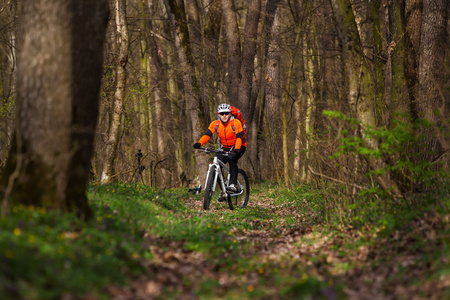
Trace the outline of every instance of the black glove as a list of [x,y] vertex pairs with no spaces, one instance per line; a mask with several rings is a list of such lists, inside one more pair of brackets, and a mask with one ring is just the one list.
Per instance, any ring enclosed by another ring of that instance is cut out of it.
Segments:
[[193,146],[193,148],[198,149],[201,147],[201,144],[197,142],[198,143],[194,143]]
[[241,149],[235,149],[234,152],[238,155],[240,155],[242,151]]

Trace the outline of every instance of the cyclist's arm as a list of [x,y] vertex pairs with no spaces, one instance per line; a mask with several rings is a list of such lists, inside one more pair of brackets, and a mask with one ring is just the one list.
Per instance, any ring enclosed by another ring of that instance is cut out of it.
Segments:
[[243,135],[243,130],[242,125],[240,121],[241,120],[236,119],[234,120],[235,124],[234,123],[235,127],[236,135],[235,149],[240,149],[242,145]]
[[212,122],[206,131],[204,135],[200,138],[199,142],[202,146],[209,141],[210,137],[211,138],[215,131],[215,127],[214,123],[216,122]]

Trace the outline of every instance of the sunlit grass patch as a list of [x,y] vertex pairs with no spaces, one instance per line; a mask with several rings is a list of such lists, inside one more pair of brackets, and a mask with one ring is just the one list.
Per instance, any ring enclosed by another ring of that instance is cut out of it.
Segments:
[[95,217],[91,222],[85,223],[78,220],[74,215],[48,211],[32,207],[19,206],[11,207],[8,217],[0,219],[0,262],[0,293],[3,299],[43,299],[58,298],[64,293],[75,295],[82,295],[88,292],[98,291],[103,286],[110,283],[125,284],[127,277],[142,271],[137,257],[133,258],[134,253],[141,255],[146,250],[142,248],[142,243],[132,229],[120,219],[114,217],[111,212],[103,209],[94,209]]

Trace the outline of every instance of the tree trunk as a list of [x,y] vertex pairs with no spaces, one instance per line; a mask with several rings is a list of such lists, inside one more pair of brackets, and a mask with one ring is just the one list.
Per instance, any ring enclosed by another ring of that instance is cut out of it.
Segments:
[[404,14],[403,12],[404,20],[404,31],[405,49],[408,49],[405,53],[405,66],[407,85],[407,89],[409,98],[410,110],[414,117],[417,117],[416,110],[416,103],[418,96],[418,71],[421,28],[422,20],[422,10],[423,0],[404,0]]
[[[175,75],[172,67],[168,69],[168,78],[167,87],[169,100],[170,102],[171,114],[174,118],[173,123],[173,134],[175,146],[174,150],[175,164],[175,176],[173,176],[173,181],[182,186],[186,185],[187,178],[185,158],[183,148],[183,137],[181,125],[181,120],[180,111],[178,99],[178,92],[177,92]],[[171,66],[174,65],[172,55],[166,55],[167,65]],[[167,49],[171,46],[167,44]]]
[[206,124],[209,124],[210,120],[210,101],[209,96],[210,94],[209,87],[207,83],[208,77],[208,61],[206,58],[209,50],[205,43],[205,38],[202,34],[206,28],[202,28],[201,16],[198,0],[185,0],[185,4],[187,8],[187,18],[190,43],[192,51],[193,61],[194,61],[193,65],[196,77],[199,84],[200,106]]
[[0,185],[3,194],[2,211],[4,215],[9,200],[19,203],[76,212],[83,218],[87,218],[91,215],[85,191],[87,185],[96,124],[98,113],[98,100],[102,73],[103,47],[109,10],[107,1],[72,0],[72,1],[29,0],[23,1],[21,46],[18,60],[17,107],[15,138]]
[[278,37],[280,30],[280,12],[278,8],[278,0],[268,1],[266,9],[268,17],[266,19],[267,34],[266,41],[267,45],[266,68],[265,105],[265,135],[267,139],[266,150],[271,155],[270,160],[272,164],[272,176],[276,174],[277,180],[280,180],[279,168],[282,168],[282,163],[279,162],[279,147],[282,143],[280,132],[282,130],[281,121],[282,118],[280,109],[281,105],[281,84],[280,69],[281,59],[280,46]]
[[386,60],[384,64],[383,76],[384,78],[384,101],[386,108],[385,116],[383,121],[385,125],[390,126],[393,114],[396,112],[408,112],[409,110],[406,85],[405,72],[403,61],[403,57],[405,54],[405,50],[401,20],[400,6],[399,2],[393,1],[383,0],[380,6],[380,33],[382,38],[384,51],[383,54]]
[[419,74],[419,99],[416,99],[416,103],[415,107],[417,111],[416,115],[431,122],[432,126],[429,128],[420,128],[421,140],[423,141],[420,143],[422,159],[426,161],[433,161],[443,153],[449,149],[449,144],[447,134],[440,135],[438,127],[441,127],[444,122],[448,122],[445,111],[449,107],[445,107],[444,86],[445,80],[448,80],[448,65],[446,68],[446,45],[448,37],[447,27],[448,23],[448,0],[423,0],[423,9],[420,46],[419,65],[418,76]]
[[286,89],[285,95],[283,101],[282,112],[283,132],[282,130],[283,148],[283,156],[284,182],[286,186],[289,186],[290,179],[289,174],[289,166],[290,164],[289,159],[288,130],[288,105],[290,97],[291,83],[293,75],[294,67],[296,60],[296,54],[298,50],[300,44],[302,31],[300,29],[296,36],[294,47],[292,51],[292,56],[290,60],[291,61],[287,78]]
[[[306,47],[306,32],[310,32],[304,24],[308,24],[308,16],[311,11],[310,2],[294,2],[290,9],[290,11],[294,18],[295,24],[295,28],[297,28],[298,32],[296,37],[295,48],[293,49],[294,57],[292,61],[294,68],[297,63],[299,67],[297,72],[293,72],[298,76],[299,80],[295,86],[297,90],[293,94],[298,96],[294,99],[293,108],[294,124],[295,128],[294,133],[293,150],[292,179],[295,181],[299,182],[303,175],[302,162],[304,162],[303,155],[304,145],[302,140],[304,137],[302,125],[304,125],[303,111],[302,107],[305,84],[305,75],[307,71],[303,68],[306,57],[303,52]],[[298,59],[295,58],[298,51]]]
[[[207,126],[202,118],[201,106],[198,99],[200,99],[196,79],[194,75],[194,70],[189,41],[188,30],[186,26],[184,6],[183,1],[178,2],[175,0],[164,0],[165,6],[169,16],[169,20],[172,28],[174,40],[174,45],[177,50],[177,56],[179,65],[182,71],[182,79],[184,87],[184,95],[186,99],[187,116],[190,121],[193,136],[190,141],[197,140],[205,133]],[[206,177],[206,172],[208,164],[208,157],[200,152],[194,152],[196,169],[198,173],[198,178],[194,184],[204,184]]]
[[1,19],[1,27],[11,26],[8,32],[7,30],[2,31],[2,36],[7,42],[5,43],[10,45],[0,53],[0,121],[0,170],[2,170],[7,159],[8,150],[10,149],[14,133],[14,117],[16,71],[16,51],[17,47],[16,43],[17,27],[17,2],[12,2],[10,8],[10,15],[3,13]]
[[114,166],[117,148],[119,141],[119,134],[122,122],[123,106],[124,105],[126,81],[127,76],[126,67],[128,60],[128,51],[129,43],[128,28],[126,16],[126,0],[115,0],[116,23],[116,27],[118,50],[118,55],[116,63],[116,89],[109,127],[108,139],[105,151],[105,162],[103,168],[101,179],[101,184],[106,184],[112,182],[114,173]]
[[[166,186],[170,186],[171,182],[171,178],[167,167],[170,163],[171,159],[167,160],[170,155],[167,143],[168,143],[168,131],[170,118],[167,117],[168,108],[170,105],[166,96],[166,92],[167,88],[166,83],[168,75],[160,54],[162,51],[155,35],[149,33],[154,32],[152,20],[148,20],[146,23],[146,30],[149,47],[149,54],[153,63],[153,67],[151,70],[150,77],[151,83],[149,83],[151,93],[154,100],[155,122],[156,135],[155,135],[157,147],[156,148],[156,155],[154,159],[154,164],[158,164],[158,168],[154,173],[158,178],[153,178],[153,182]],[[148,11],[152,11],[151,1],[148,1]],[[162,161],[165,163],[158,163]]]
[[305,79],[304,90],[302,96],[305,100],[304,101],[304,110],[305,114],[304,121],[304,145],[305,157],[301,174],[302,174],[301,180],[307,182],[310,180],[309,173],[309,168],[311,151],[311,147],[310,138],[311,140],[313,125],[312,127],[313,122],[315,99],[316,101],[314,92],[316,83],[315,80],[314,75],[316,71],[315,66],[313,62],[314,58],[313,47],[308,41],[307,36],[304,41],[303,53],[304,59],[304,65]]
[[243,38],[243,45],[241,50],[240,34],[233,2],[232,0],[222,0],[223,16],[227,43],[228,65],[228,102],[237,107],[242,111],[246,120],[247,131],[248,149],[246,156],[251,165],[256,166],[257,162],[256,154],[257,142],[256,144],[257,128],[258,120],[252,119],[258,115],[256,105],[258,90],[258,86],[252,84],[256,81],[254,76],[255,64],[255,57],[257,48],[258,32],[258,28],[261,11],[261,0],[254,0],[248,1],[248,7],[244,31],[242,32]]
[[248,9],[244,34],[241,65],[240,70],[239,97],[237,104],[241,111],[243,112],[247,122],[251,124],[255,109],[255,103],[253,102],[251,97],[252,93],[252,89],[257,88],[253,86],[254,78],[255,58],[257,47],[258,23],[259,23],[261,8],[261,0],[251,0],[248,4]]
[[147,1],[140,0],[140,13],[141,19],[140,24],[142,29],[141,33],[140,46],[140,87],[138,113],[139,117],[138,121],[139,127],[139,137],[138,149],[143,149],[144,153],[149,153],[149,149],[146,145],[150,145],[149,136],[150,132],[149,123],[149,114],[148,114],[150,98],[149,74],[149,57],[147,27],[147,19],[150,18],[147,7]]
[[228,58],[228,96],[231,103],[238,101],[239,97],[239,89],[240,77],[239,79],[240,68],[241,48],[239,34],[239,30],[236,18],[234,5],[233,0],[221,0],[222,2],[223,17],[226,37],[227,42]]
[[[259,91],[256,77],[255,68],[257,68],[257,61],[255,58],[257,49],[258,33],[258,26],[261,13],[261,0],[253,0],[248,2],[248,9],[245,28],[243,45],[240,75],[239,96],[238,106],[242,111],[246,120],[247,150],[245,159],[253,165],[257,165],[257,144],[256,139],[251,139],[252,135],[257,138],[258,130],[258,125],[253,125],[259,123],[258,117],[254,118],[254,117],[259,115],[258,110],[256,107],[257,96]],[[250,171],[248,175],[253,175]]]

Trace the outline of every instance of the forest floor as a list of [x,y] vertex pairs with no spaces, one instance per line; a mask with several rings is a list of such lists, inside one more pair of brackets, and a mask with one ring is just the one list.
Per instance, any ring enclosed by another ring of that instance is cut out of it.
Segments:
[[312,225],[306,220],[310,217],[300,213],[288,204],[282,204],[272,197],[273,193],[265,191],[252,194],[246,211],[254,211],[257,218],[246,217],[247,226],[234,226],[230,219],[230,211],[224,203],[212,202],[210,211],[203,211],[201,194],[185,199],[185,205],[190,208],[176,217],[187,220],[204,216],[206,226],[218,234],[207,237],[225,241],[223,250],[217,240],[208,252],[191,246],[189,238],[164,236],[151,231],[144,233],[153,257],[140,261],[146,268],[146,274],[132,280],[128,287],[110,286],[107,291],[111,299],[303,299],[450,299],[450,266],[447,246],[450,216],[443,216],[433,212],[425,213],[424,217],[410,222],[403,228],[383,233],[384,227],[356,229],[350,226]]

